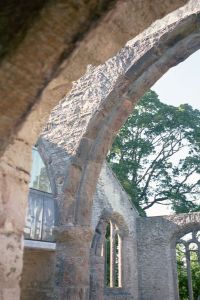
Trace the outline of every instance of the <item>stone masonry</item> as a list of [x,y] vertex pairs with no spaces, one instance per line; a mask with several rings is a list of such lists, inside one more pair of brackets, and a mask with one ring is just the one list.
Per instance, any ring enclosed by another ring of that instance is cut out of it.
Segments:
[[[126,223],[129,234],[125,236],[127,247],[131,257],[132,250],[138,255],[138,269],[131,270],[126,275],[128,287],[126,291],[122,291],[121,297],[133,297],[146,300],[159,299],[160,293],[153,279],[148,281],[150,285],[148,291],[139,285],[147,284],[147,278],[141,267],[142,253],[145,248],[143,220],[130,224],[129,205],[122,205],[124,197],[120,191],[110,187],[100,193],[103,180],[99,178],[107,152],[115,136],[138,100],[167,70],[185,59],[200,47],[200,33],[199,26],[200,2],[195,0],[187,1],[179,0],[166,2],[142,0],[138,1],[130,0],[113,2],[99,9],[97,1],[82,1],[77,9],[73,1],[67,1],[43,2],[38,9],[34,21],[26,26],[26,33],[13,49],[2,58],[0,70],[1,83],[0,120],[1,159],[0,164],[0,198],[1,212],[0,242],[1,246],[0,273],[0,300],[18,300],[20,296],[20,281],[23,264],[23,244],[22,239],[27,203],[29,176],[31,165],[31,149],[42,130],[39,140],[40,150],[49,174],[53,189],[53,194],[57,208],[57,224],[55,231],[57,245],[55,257],[55,293],[59,300],[71,300],[88,299],[90,295],[90,251],[94,233],[94,226],[98,223],[93,212],[96,187],[99,179],[99,198],[103,194],[105,205],[114,220]],[[162,299],[177,299],[176,288],[172,283],[173,252],[171,244],[161,238],[162,250],[160,254],[168,265],[165,274],[167,280]],[[115,196],[117,202],[107,201],[110,188]],[[160,221],[173,227],[176,221]],[[104,297],[114,297],[107,290]],[[136,251],[135,235],[136,228],[138,242]],[[131,265],[135,266],[137,258],[132,258]],[[109,170],[104,166],[102,173],[108,174]],[[119,51],[129,38],[131,40]],[[152,239],[158,235],[159,231],[153,236],[149,235]],[[85,33],[81,40],[79,33]],[[6,9],[5,14],[12,20]],[[119,217],[119,207],[123,216]],[[99,202],[99,214],[102,209]],[[111,175],[108,181],[112,184]],[[72,80],[77,80],[72,86]],[[25,253],[25,260],[29,253]],[[151,224],[151,219],[146,222]],[[94,17],[96,13],[96,24]]]

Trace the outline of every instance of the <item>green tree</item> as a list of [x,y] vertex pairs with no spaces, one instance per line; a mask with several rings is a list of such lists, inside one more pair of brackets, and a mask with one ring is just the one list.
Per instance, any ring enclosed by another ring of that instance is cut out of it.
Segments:
[[118,134],[108,155],[107,159],[122,185],[131,198],[134,204],[142,214],[145,214],[145,210],[151,207],[156,203],[164,205],[171,205],[173,210],[178,213],[198,211],[200,207],[197,202],[200,190],[200,111],[192,108],[189,104],[184,104],[176,107],[162,103],[155,92],[150,90],[142,98]]
[[176,248],[177,269],[178,278],[179,292],[180,300],[187,300],[188,298],[188,289],[187,276],[187,272],[185,258],[184,250],[184,246],[180,244],[178,244]]
[[[184,246],[180,244],[178,244],[176,248],[177,258],[177,271],[178,275],[179,291],[180,300],[188,300],[188,290],[187,271],[186,266],[185,251]],[[196,253],[191,251],[190,254],[191,266],[192,278],[192,282],[194,299],[197,300],[199,295],[200,297],[200,265],[198,261],[197,255]]]

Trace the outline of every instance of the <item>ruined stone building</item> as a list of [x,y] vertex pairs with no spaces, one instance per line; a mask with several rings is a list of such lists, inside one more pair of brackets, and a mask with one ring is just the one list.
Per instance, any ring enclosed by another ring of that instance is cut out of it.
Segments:
[[199,241],[195,234],[200,228],[200,213],[160,217],[141,218],[104,160],[114,138],[141,96],[170,68],[181,62],[194,52],[200,48],[200,0],[175,0],[171,1],[145,0],[102,1],[90,0],[24,1],[7,1],[0,2],[0,57],[1,61],[0,70],[1,83],[0,96],[0,138],[1,142],[0,181],[1,228],[0,243],[1,250],[0,263],[0,300],[36,300],[57,299],[62,300],[97,299],[178,300],[177,278],[175,248],[176,244],[183,235],[193,231],[193,240],[199,245]]

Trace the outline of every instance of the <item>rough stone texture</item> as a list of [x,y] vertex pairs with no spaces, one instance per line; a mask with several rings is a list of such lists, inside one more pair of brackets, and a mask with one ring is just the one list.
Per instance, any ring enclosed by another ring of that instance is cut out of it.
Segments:
[[24,225],[27,200],[29,174],[29,170],[31,162],[31,156],[28,148],[28,153],[22,153],[27,148],[24,144],[16,140],[15,147],[9,146],[7,150],[7,157],[2,159],[0,165],[0,243],[1,247],[0,266],[0,299],[3,300],[19,299],[19,284],[22,268],[23,247],[22,242],[22,237]]
[[[51,1],[46,0],[39,3],[31,4],[28,5],[25,0],[18,3],[5,3],[1,11],[0,34],[2,38],[2,42],[3,51],[8,44],[8,53],[1,62],[0,74],[1,84],[1,91],[0,114],[1,118],[0,125],[1,150],[5,147],[9,140],[9,136],[13,134],[25,119],[33,104],[38,101],[39,96],[46,85],[55,74],[55,72],[64,59],[69,56],[76,47],[76,43],[80,40],[83,35],[98,18],[108,10],[110,5],[113,1],[107,1],[103,0],[99,1],[94,0],[84,1],[63,0]],[[45,102],[46,108],[43,112],[42,118],[46,119],[51,108],[55,104],[57,99],[49,100]],[[36,122],[35,127],[41,126],[38,113]],[[12,35],[13,39],[9,38],[10,32],[9,25],[13,28]],[[9,15],[14,10],[16,14],[14,17]],[[32,143],[30,136],[26,140],[26,142]],[[10,51],[10,48],[15,48]],[[22,35],[23,39],[19,37]],[[36,10],[36,16],[34,17]]]
[[126,221],[129,231],[135,236],[136,232],[135,225],[132,221],[138,217],[138,213],[136,209],[132,205],[131,201],[119,182],[106,162],[104,162],[101,171],[98,181],[96,191],[93,200],[92,219],[91,224],[92,222],[92,228],[95,229],[105,209],[108,212],[112,213],[114,212],[120,214]]
[[[129,198],[106,163],[104,163],[101,171],[93,201],[91,222],[90,226],[84,226],[58,223],[55,231],[56,241],[56,253],[44,250],[25,249],[23,273],[21,284],[21,300],[28,300],[62,299],[72,300],[112,300],[116,299],[121,300],[178,300],[178,293],[175,250],[177,240],[182,236],[195,229],[200,229],[200,213],[186,214],[158,217],[141,218],[130,202]],[[117,224],[122,241],[122,288],[104,288],[104,258],[100,256],[101,248],[101,233],[104,237],[106,225],[109,220]],[[51,164],[52,171],[56,167],[56,172],[51,173],[52,179],[56,182],[60,175],[58,168],[59,164]],[[59,201],[63,189],[57,188],[55,201]],[[62,157],[57,154],[57,162],[62,162]],[[40,149],[44,149],[44,145],[40,144]],[[47,153],[45,162],[49,161]],[[58,202],[58,210],[62,207]]]
[[[155,20],[162,17],[171,11],[184,4],[186,0],[167,1],[152,0],[142,0],[138,1],[132,0],[119,1],[105,0],[73,1],[75,0],[35,1],[32,5],[24,1],[18,2],[14,0],[1,4],[0,36],[4,54],[8,49],[12,48],[1,63],[0,73],[1,91],[0,96],[1,100],[0,104],[1,118],[0,126],[1,150],[5,149],[10,141],[9,137],[14,135],[29,113],[34,114],[26,125],[32,132],[24,133],[24,139],[29,143],[34,143],[51,109],[70,89],[72,80],[77,80],[85,71],[87,64],[97,64],[102,63],[117,52],[125,43],[129,39],[141,32]],[[95,27],[88,36],[81,36],[84,32],[88,31],[91,27]],[[31,110],[32,104],[40,101],[41,103]],[[109,13],[110,2],[116,4]],[[96,21],[105,15],[101,22]]]
[[[47,127],[43,134],[43,139],[54,152],[54,156],[59,153],[63,154],[59,166],[62,160],[68,163],[53,172],[61,174],[56,183],[59,211],[59,220],[62,232],[70,226],[74,226],[74,230],[83,226],[90,233],[91,211],[93,196],[102,164],[108,149],[116,133],[129,114],[138,99],[159,77],[171,67],[183,60],[199,48],[199,2],[194,0],[189,2],[187,6],[159,21],[142,34],[128,43],[116,56],[97,68],[89,67],[86,75],[75,84],[70,94],[56,106],[52,113]],[[15,134],[27,115],[36,98],[42,102],[34,108],[30,117],[21,129],[13,143],[7,147],[0,163],[1,177],[1,214],[2,218],[1,231],[1,267],[0,294],[2,299],[11,300],[19,298],[19,288],[18,284],[22,266],[22,252],[20,242],[23,229],[31,158],[31,146],[35,141],[38,133],[51,108],[66,91],[61,82],[51,82],[51,88],[44,90],[41,98],[36,97],[50,78],[57,65],[57,60],[63,50],[64,37],[66,33],[63,21],[66,15],[62,7],[58,6],[58,11],[53,7],[49,7],[48,14],[42,14],[13,54],[2,61],[0,72],[2,89],[0,110],[3,114],[0,134],[3,147],[8,145],[10,135]],[[121,8],[126,7],[126,11],[134,13],[124,14],[124,20],[132,20],[136,34],[148,26],[150,22],[163,15],[175,6],[180,6],[181,1],[166,2],[161,5],[154,1],[120,1],[109,17],[110,22],[105,18],[102,23],[102,28],[97,26],[83,45],[83,54],[86,48],[91,49],[93,33],[97,41],[96,33],[103,37],[105,45],[99,37],[99,44],[95,44],[95,52],[101,56],[102,49],[107,49],[108,41],[115,40],[115,32],[121,32],[118,24],[125,24],[129,26],[126,21],[117,23],[118,17],[123,16]],[[69,66],[75,70],[79,69],[80,65],[73,64],[75,56],[72,55]],[[108,56],[121,47],[121,38],[114,48],[107,52]],[[87,297],[87,287],[84,291],[80,289],[81,298]],[[52,33],[55,39],[46,42],[46,38]],[[87,285],[89,281],[87,268],[84,279]],[[112,36],[110,30],[112,24],[117,29]],[[91,60],[88,53],[88,60],[82,62],[84,66]],[[89,251],[85,249],[86,257],[89,263]],[[8,255],[7,246],[14,250]],[[56,165],[55,159],[51,164],[51,156],[48,164]],[[73,295],[74,291],[72,287],[70,297],[74,300]],[[80,73],[76,74],[73,78],[78,78]],[[135,22],[137,18],[141,19],[139,23]],[[61,27],[55,25],[61,21]],[[31,64],[33,55],[35,64]],[[89,249],[89,238],[88,243],[85,247]],[[57,35],[51,26],[57,30]],[[151,7],[156,8],[150,12]],[[48,55],[48,64],[46,59]],[[70,154],[71,158],[67,160]],[[18,260],[15,260],[17,254]]]
[[[71,269],[69,256],[62,259],[62,250],[68,247],[67,240],[60,240],[58,244],[57,258],[58,270],[60,265],[64,266],[63,276],[57,276],[59,297],[72,299],[88,297],[89,289],[89,259],[90,237],[91,231],[90,227],[93,197],[103,160],[116,133],[129,114],[139,97],[165,72],[172,66],[183,60],[199,47],[199,3],[191,0],[188,5],[162,20],[157,22],[145,32],[131,41],[114,57],[99,67],[89,67],[87,73],[79,81],[75,83],[72,90],[53,110],[46,128],[42,135],[43,144],[49,149],[51,166],[54,166],[54,173],[60,174],[61,183],[57,192],[58,215],[58,233],[65,236],[69,230],[82,234],[87,231],[88,238],[83,244],[82,250],[85,257],[84,261],[80,258],[80,254],[76,250],[80,243],[75,239],[71,245],[69,252],[74,254],[73,269],[80,275],[74,278],[74,282],[83,282],[82,286],[74,287],[67,275],[67,268]],[[80,263],[84,269],[84,273],[80,273]],[[63,287],[63,282],[68,286],[68,288]],[[51,153],[56,153],[54,158]]]
[[[90,272],[90,277],[96,276],[96,285],[99,284],[99,278],[101,278],[102,284],[99,289],[90,294],[90,299],[133,299],[137,299],[138,292],[137,271],[137,253],[136,220],[138,214],[135,210],[126,194],[108,166],[104,164],[101,173],[94,198],[92,210],[92,219],[90,228],[79,226],[57,226],[55,232],[56,240],[57,244],[56,249],[56,253],[43,250],[25,249],[23,273],[21,284],[22,290],[21,299],[26,300],[39,299],[37,300],[54,299],[87,299],[89,292],[89,286],[87,270]],[[110,219],[116,222],[120,230],[122,239],[122,250],[123,280],[122,289],[112,289],[106,290],[104,296],[104,261],[101,257],[90,252],[91,242],[94,237],[94,232],[102,218]],[[56,266],[56,279],[54,279],[54,266]],[[56,200],[59,198],[59,191],[58,192]],[[51,173],[52,178],[55,173]],[[42,149],[41,143],[39,148]]]
[[23,270],[21,282],[21,300],[55,300],[54,294],[54,290],[53,289],[55,280],[54,275],[55,277],[55,255],[54,251],[40,250],[29,249],[25,249],[24,253],[24,257]]
[[[171,67],[183,60],[199,48],[200,40],[199,35],[199,16],[200,4],[195,1],[190,1],[187,6],[168,16],[161,21],[156,22],[150,28],[134,39],[129,42],[116,56],[110,59],[103,65],[96,67],[88,67],[87,73],[78,81],[74,85],[72,90],[53,110],[46,128],[43,133],[43,139],[59,151],[66,152],[66,155],[72,156],[65,184],[65,197],[69,200],[65,207],[67,212],[74,211],[74,220],[69,220],[75,223],[87,225],[91,217],[92,198],[103,160],[108,150],[115,135],[128,116],[136,102],[151,85],[164,73]],[[70,216],[65,216],[66,220]]]
[[[137,269],[137,247],[136,224],[136,218],[138,217],[138,213],[132,205],[127,195],[106,163],[104,163],[98,182],[96,191],[93,202],[92,219],[92,227],[93,229],[97,228],[99,221],[104,219],[109,220],[114,220],[121,231],[122,243],[122,250],[123,280],[122,285],[123,289],[109,289],[106,294],[105,299],[122,299],[133,299],[137,299],[138,294]],[[93,285],[99,286],[99,275],[101,276],[104,265],[104,261],[96,254],[93,259],[93,266],[95,274],[90,274],[97,277],[94,280]],[[97,291],[93,291],[92,299],[100,299]],[[95,270],[94,266],[95,263],[98,264]],[[104,286],[104,277],[103,279],[103,288]],[[98,262],[94,262],[94,258]],[[98,268],[100,273],[98,276]]]
[[179,300],[176,268],[176,250],[175,252],[176,243],[181,236],[195,229],[200,229],[200,213],[194,213],[192,214],[184,214],[172,216],[160,217],[138,218],[137,223],[138,257],[138,266],[139,298],[141,300],[158,300],[162,299],[167,300]]
[[117,288],[117,289],[111,291],[107,289],[106,288],[105,293],[104,300],[123,300],[138,299],[136,298],[138,297],[134,298],[128,293],[122,289]]

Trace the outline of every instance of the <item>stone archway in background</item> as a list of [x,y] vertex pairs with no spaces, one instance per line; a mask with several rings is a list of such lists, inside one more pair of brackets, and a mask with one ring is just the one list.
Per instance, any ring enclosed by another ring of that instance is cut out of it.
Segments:
[[[131,112],[134,106],[139,99],[167,70],[185,59],[200,47],[200,35],[199,26],[200,4],[195,1],[190,1],[186,6],[156,22],[139,36],[128,42],[116,56],[108,60],[105,64],[98,67],[89,67],[86,74],[78,81],[74,85],[70,93],[53,109],[47,125],[42,134],[42,138],[48,146],[56,149],[58,155],[62,152],[71,158],[66,167],[66,175],[63,185],[61,198],[62,202],[59,215],[59,225],[58,232],[62,250],[67,236],[71,236],[68,231],[74,231],[74,236],[80,237],[85,235],[87,239],[82,240],[82,246],[84,250],[85,260],[84,264],[89,266],[89,251],[92,235],[90,226],[92,202],[92,198],[103,161],[110,146],[116,134]],[[58,284],[61,294],[70,299],[81,293],[88,298],[89,270],[85,270],[78,282],[82,282],[82,288],[77,287],[71,294],[70,281],[67,282],[68,290],[62,288],[63,284],[64,273]],[[75,254],[70,246],[74,261],[74,273],[80,273],[80,266],[78,262],[80,258],[80,253]],[[67,270],[70,266],[69,257],[62,262]],[[79,247],[80,241],[73,240],[73,244],[75,248]],[[61,264],[61,255],[59,259]]]
[[[150,86],[170,68],[186,58],[199,48],[199,4],[191,0],[187,6],[159,21],[142,34],[130,42],[120,51],[118,55],[108,61],[103,65],[96,68],[90,67],[84,77],[78,81],[67,98],[54,108],[47,126],[42,136],[50,147],[55,147],[58,152],[66,152],[70,157],[70,162],[66,167],[67,180],[61,183],[64,193],[64,202],[60,216],[60,242],[73,236],[79,238],[85,235],[84,241],[86,249],[91,240],[91,232],[89,227],[91,211],[92,199],[102,162],[115,135],[131,111],[136,102]],[[2,248],[2,276],[1,283],[3,299],[17,299],[19,294],[18,282],[22,265],[22,252],[20,240],[23,228],[25,214],[27,190],[32,150],[28,141],[34,137],[26,132],[26,139],[22,140],[23,127],[14,143],[8,147],[1,161],[2,178],[1,179],[3,195],[2,216],[3,221],[1,242]],[[84,286],[83,298],[87,297],[88,283],[88,271],[80,279]],[[5,253],[8,242],[16,251],[18,259],[10,252]],[[74,234],[67,232],[69,218],[73,225]],[[73,298],[76,293],[71,290],[69,296]],[[16,206],[20,203],[19,209],[16,214]],[[84,233],[79,231],[84,224]],[[88,266],[86,258],[85,264]],[[4,263],[9,260],[9,264]]]
[[200,228],[200,212],[196,213],[184,214],[166,216],[150,217],[142,217],[137,219],[138,247],[138,273],[139,295],[139,299],[154,299],[158,300],[161,299],[178,300],[179,298],[178,292],[176,252],[176,244],[178,239],[183,235],[193,230]]

